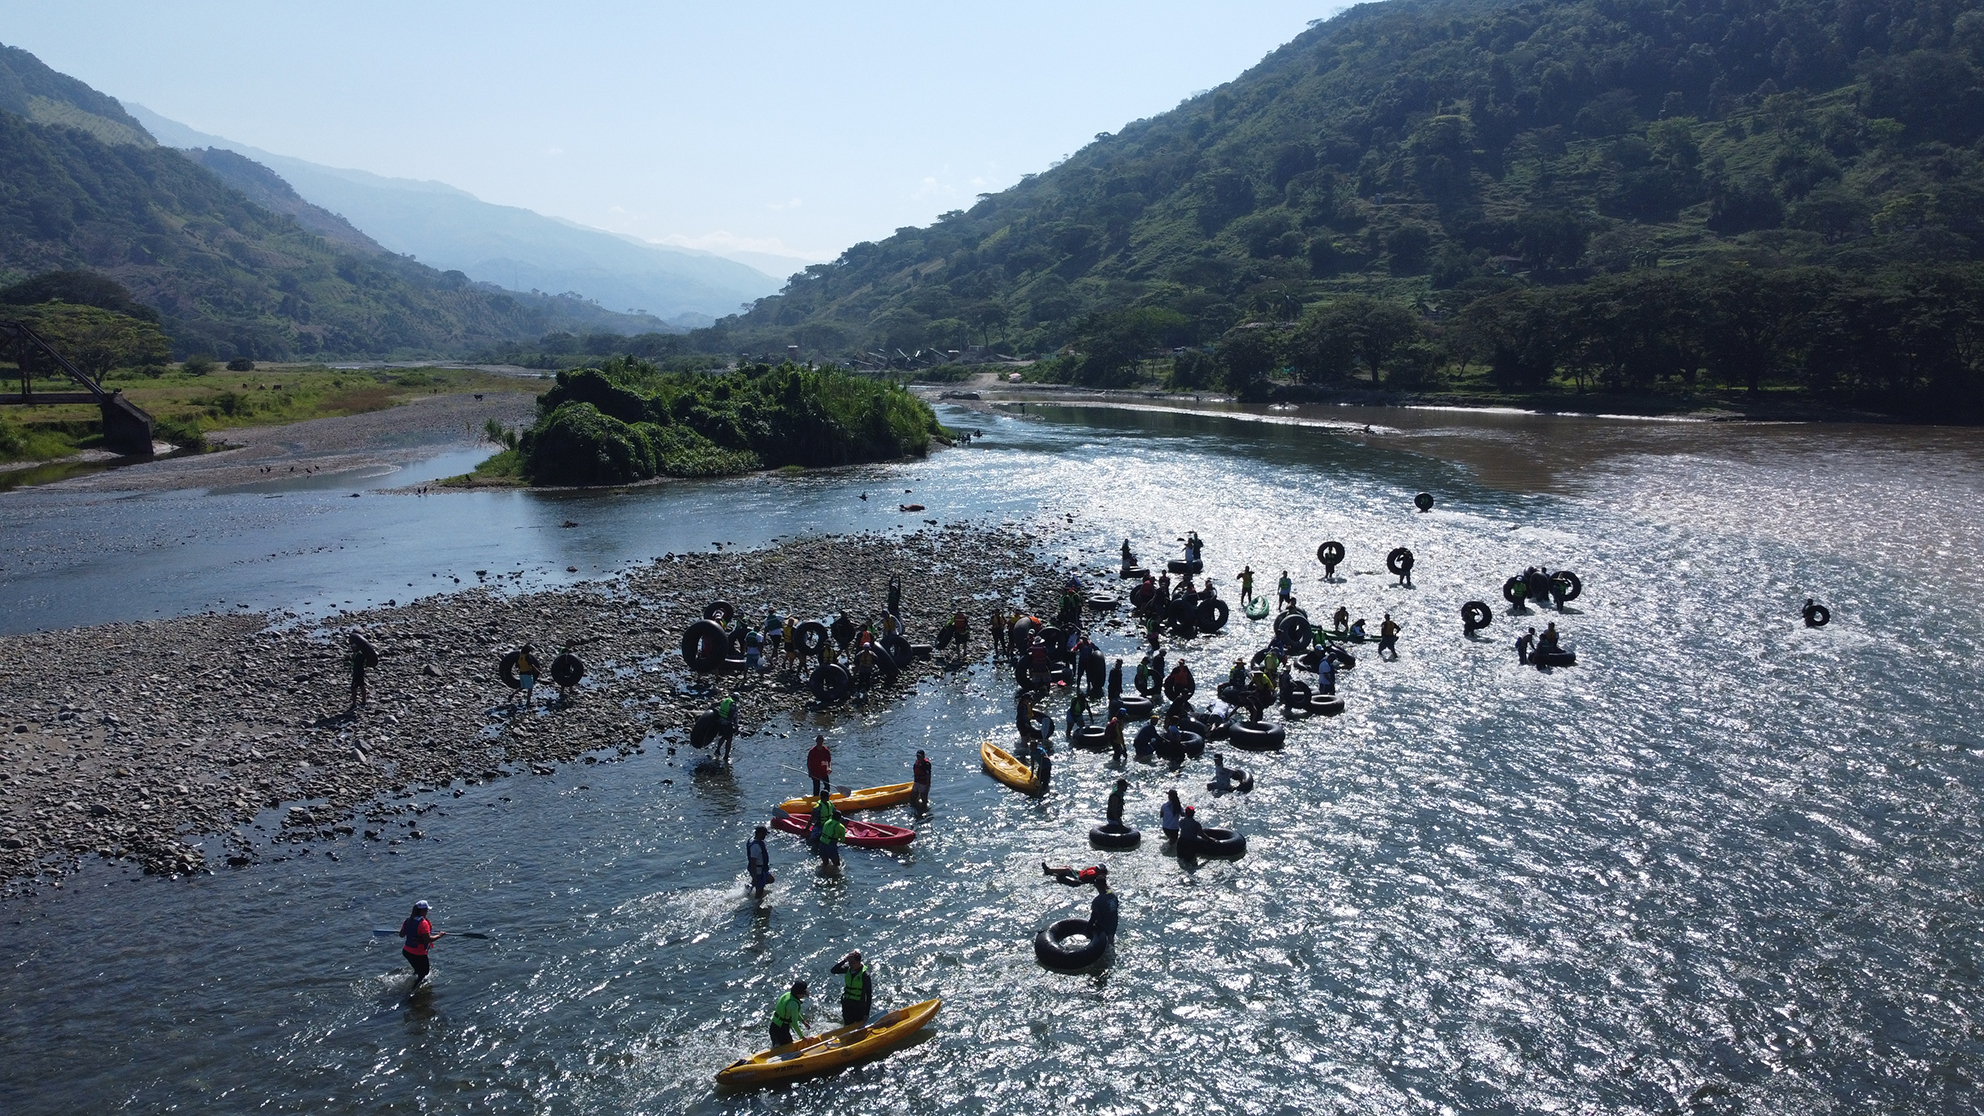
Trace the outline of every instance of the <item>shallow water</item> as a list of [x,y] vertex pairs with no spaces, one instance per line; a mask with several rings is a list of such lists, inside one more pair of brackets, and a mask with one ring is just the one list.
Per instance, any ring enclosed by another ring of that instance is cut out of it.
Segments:
[[[0,986],[0,1110],[634,1112],[823,1109],[900,1112],[1977,1111],[1980,740],[1972,717],[1984,632],[1975,505],[1984,476],[1969,432],[1699,426],[1331,409],[1259,421],[1029,405],[1024,415],[978,417],[985,441],[904,467],[651,488],[605,496],[256,494],[4,499],[32,546],[8,555],[1,600],[51,626],[89,614],[118,570],[143,556],[133,596],[167,614],[225,600],[301,611],[398,595],[431,572],[597,573],[668,550],[902,524],[901,500],[929,504],[928,518],[1038,523],[1050,553],[1109,562],[1126,534],[1146,560],[1193,528],[1230,600],[1241,561],[1266,585],[1285,566],[1305,603],[1405,624],[1400,663],[1360,655],[1342,717],[1292,726],[1286,752],[1240,759],[1261,781],[1253,795],[1210,801],[1203,762],[1176,776],[1132,762],[1132,819],[1148,829],[1167,786],[1250,837],[1245,860],[1189,866],[1147,847],[1106,856],[1125,911],[1115,964],[1101,975],[1049,975],[1031,960],[1032,931],[1086,903],[1039,875],[1038,861],[1095,863],[1083,840],[1117,771],[1094,754],[1062,755],[1046,799],[1024,800],[979,773],[975,745],[1007,721],[1010,680],[981,661],[885,710],[836,712],[740,742],[734,772],[696,775],[659,747],[620,762],[419,794],[426,841],[321,846],[308,856],[190,881],[135,880],[109,866],[0,908],[10,925]],[[760,1045],[770,1000],[796,974],[826,990],[830,962],[852,947],[880,960],[880,1002],[946,998],[928,1039],[888,1060],[827,1079],[739,1098],[712,1094],[714,1070]],[[762,909],[743,897],[741,843],[772,802],[803,791],[802,744],[818,726],[853,784],[898,781],[919,746],[938,763],[933,812],[903,855],[852,852],[844,879],[818,878],[791,837],[772,837],[778,883]],[[435,989],[408,999],[394,943],[369,938],[419,896],[436,901],[438,926],[495,930],[497,942],[442,942]],[[1510,618],[1498,599],[1502,578],[1535,562],[1579,570],[1587,590],[1563,615]],[[1545,674],[1516,668],[1508,641],[1547,617],[1565,629],[1581,665]],[[1178,646],[1203,683],[1266,636],[1238,616],[1222,636]],[[1470,597],[1496,603],[1497,621],[1475,642],[1461,637],[1456,609]],[[1313,550],[1329,536],[1351,549],[1339,583],[1323,584]],[[1415,550],[1414,589],[1394,587],[1382,555],[1396,544]],[[1833,606],[1832,626],[1808,632],[1796,618],[1807,594]],[[1348,418],[1355,434],[1287,424]],[[1424,516],[1409,501],[1422,488],[1440,499]]]

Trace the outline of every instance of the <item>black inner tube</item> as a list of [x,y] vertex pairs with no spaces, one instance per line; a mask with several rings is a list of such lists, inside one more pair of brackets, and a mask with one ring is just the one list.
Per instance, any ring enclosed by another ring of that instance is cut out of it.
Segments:
[[550,675],[554,683],[562,687],[577,686],[585,674],[585,664],[574,654],[565,651],[552,661]]
[[708,605],[703,612],[704,618],[716,621],[721,624],[728,624],[735,616],[735,609],[729,602],[719,600]]
[[[1087,919],[1071,918],[1056,921],[1035,936],[1036,959],[1044,966],[1057,970],[1070,971],[1082,969],[1100,960],[1108,948],[1108,939],[1093,935],[1092,924]],[[1086,938],[1081,945],[1070,944],[1070,939]]]
[[521,650],[512,650],[501,658],[498,669],[499,677],[505,685],[514,690],[521,690],[521,682],[518,678],[516,668],[521,656]]
[[1581,581],[1576,573],[1568,570],[1561,570],[1552,575],[1552,579],[1557,589],[1558,600],[1567,603],[1576,599],[1581,595],[1582,588]]
[[682,640],[681,649],[685,661],[690,668],[698,672],[709,672],[718,669],[727,655],[729,648],[729,639],[722,627],[714,621],[705,619],[694,623],[686,629]]
[[1815,603],[1804,607],[1803,614],[1807,626],[1816,628],[1825,626],[1829,623],[1831,615],[1829,610],[1826,606]]
[[1392,574],[1401,576],[1412,570],[1414,563],[1414,556],[1408,548],[1402,546],[1396,548],[1387,555],[1387,568]]
[[1339,541],[1331,540],[1320,545],[1317,551],[1317,559],[1326,566],[1331,567],[1341,564],[1345,556],[1345,548]]
[[1415,498],[1415,505],[1421,513],[1429,512],[1434,505],[1434,500],[1431,494],[1426,492],[1419,492]]
[[1482,601],[1469,601],[1461,607],[1461,616],[1465,628],[1470,633],[1490,625],[1492,621],[1492,610]]

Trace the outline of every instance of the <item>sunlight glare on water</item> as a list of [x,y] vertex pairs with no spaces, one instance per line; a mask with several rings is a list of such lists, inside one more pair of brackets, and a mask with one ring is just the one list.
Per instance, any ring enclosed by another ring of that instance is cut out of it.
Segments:
[[[1047,798],[1023,799],[979,772],[977,742],[1009,731],[1011,677],[982,661],[885,707],[808,716],[740,742],[734,772],[693,775],[661,752],[444,793],[421,841],[390,855],[373,845],[189,881],[123,883],[97,868],[67,890],[10,903],[0,1107],[11,1113],[129,1110],[578,1113],[832,1110],[889,1112],[1966,1111],[1978,1109],[1979,743],[1978,459],[1965,440],[1938,432],[1581,425],[1612,444],[1530,489],[1470,459],[1534,452],[1534,418],[1423,417],[1369,437],[1208,417],[1030,404],[1023,413],[948,417],[987,429],[983,442],[915,464],[772,486],[757,480],[546,504],[546,517],[583,509],[588,531],[531,538],[614,561],[651,556],[681,501],[725,499],[759,535],[872,526],[853,493],[896,483],[944,519],[1028,525],[1051,556],[1104,572],[1124,537],[1155,566],[1193,529],[1229,602],[1243,561],[1268,593],[1284,567],[1310,609],[1404,624],[1399,663],[1364,652],[1343,679],[1345,715],[1292,724],[1284,753],[1241,756],[1259,789],[1213,801],[1203,761],[1178,773],[1063,751]],[[770,1002],[796,974],[829,990],[828,965],[853,947],[879,960],[878,1004],[946,999],[927,1037],[883,1062],[760,1094],[713,1094],[713,1072],[762,1044]],[[937,762],[932,811],[908,851],[851,854],[844,879],[817,876],[793,838],[772,838],[777,883],[763,908],[744,898],[741,843],[773,803],[805,790],[800,754],[824,730],[856,786],[898,781],[919,747]],[[1032,960],[1031,934],[1087,903],[1039,874],[1042,861],[1109,864],[1124,916],[1115,962],[1102,974],[1052,975]],[[439,924],[493,928],[497,941],[442,943],[434,991],[407,999],[395,943],[367,938],[420,894],[436,901]],[[1165,788],[1250,838],[1245,859],[1185,865],[1150,841]],[[1564,612],[1509,616],[1500,584],[1532,563],[1578,570],[1587,588]],[[1117,774],[1127,775],[1143,849],[1100,855],[1084,841]],[[1225,634],[1174,645],[1208,692],[1226,664],[1266,641],[1237,611]],[[1556,619],[1580,663],[1548,674],[1516,667],[1510,644],[1522,627]],[[1494,605],[1496,621],[1475,641],[1462,637],[1457,608],[1470,598]],[[1328,537],[1351,551],[1336,583],[1324,583],[1313,552]],[[1399,544],[1415,551],[1414,588],[1395,586],[1383,556]],[[1832,626],[1805,630],[1797,609],[1808,594],[1833,604]],[[1100,641],[1136,663],[1126,627]]]

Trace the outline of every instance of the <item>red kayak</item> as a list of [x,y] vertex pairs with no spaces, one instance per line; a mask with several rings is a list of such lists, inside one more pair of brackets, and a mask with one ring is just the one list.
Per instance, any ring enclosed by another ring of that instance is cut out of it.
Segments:
[[[858,820],[842,815],[842,821],[848,827],[845,842],[848,846],[863,848],[888,848],[905,846],[913,840],[916,831],[907,828]],[[788,814],[779,814],[773,820],[774,827],[787,832],[803,836],[808,832],[810,818]]]

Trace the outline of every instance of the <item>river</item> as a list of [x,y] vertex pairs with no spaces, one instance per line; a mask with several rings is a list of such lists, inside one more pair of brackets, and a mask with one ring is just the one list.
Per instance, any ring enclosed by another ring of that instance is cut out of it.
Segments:
[[[668,553],[813,533],[902,529],[910,501],[943,520],[1038,525],[1050,553],[1093,571],[1128,537],[1149,560],[1195,529],[1228,599],[1243,561],[1269,586],[1285,567],[1305,604],[1404,624],[1399,662],[1360,655],[1342,716],[1292,724],[1284,753],[1243,757],[1259,789],[1212,801],[1201,762],[1179,773],[1065,752],[1044,800],[1022,799],[979,771],[977,741],[1007,729],[1011,677],[985,664],[926,683],[891,708],[819,715],[740,742],[733,771],[688,771],[663,751],[483,785],[417,789],[427,841],[337,846],[244,870],[169,882],[101,864],[32,897],[9,900],[0,993],[0,1111],[43,1112],[1195,1112],[1945,1112],[1983,1109],[1978,849],[1984,828],[1976,706],[1984,647],[1984,455],[1972,430],[1697,424],[1337,407],[1224,416],[1036,403],[957,419],[987,432],[973,445],[900,466],[659,486],[611,494],[389,494],[456,463],[326,487],[125,496],[22,490],[0,496],[9,538],[0,607],[11,631],[244,606],[306,617],[475,583],[477,569],[515,584],[556,584]],[[878,961],[879,1001],[946,1000],[925,1040],[874,1065],[763,1094],[715,1095],[712,1073],[761,1044],[770,1001],[797,974],[826,991],[830,963],[854,947]],[[901,780],[917,747],[937,762],[932,809],[909,852],[851,854],[844,878],[817,876],[794,839],[773,836],[775,886],[762,906],[744,897],[740,844],[773,802],[805,791],[800,756],[815,730],[832,732],[840,775],[859,786]],[[1132,820],[1149,831],[1168,786],[1250,839],[1244,860],[1188,864],[1146,847],[1105,856],[1124,908],[1116,960],[1100,975],[1052,975],[1032,960],[1032,932],[1086,903],[1040,875],[1039,862],[1096,863],[1084,836],[1117,776],[1129,778]],[[396,944],[369,936],[424,896],[442,927],[489,929],[494,940],[442,942],[433,990],[408,998]],[[1507,615],[1501,581],[1533,563],[1578,570],[1586,591],[1561,614]],[[1238,615],[1223,635],[1176,645],[1203,684],[1267,637]],[[1510,641],[1549,619],[1563,627],[1580,665],[1546,673],[1516,667]],[[1470,597],[1496,604],[1494,625],[1464,639],[1456,611]],[[1338,582],[1325,583],[1313,551],[1327,537],[1350,548]],[[1417,555],[1411,589],[1384,573],[1384,553],[1403,544]],[[1828,628],[1799,623],[1807,595],[1832,607]]]

